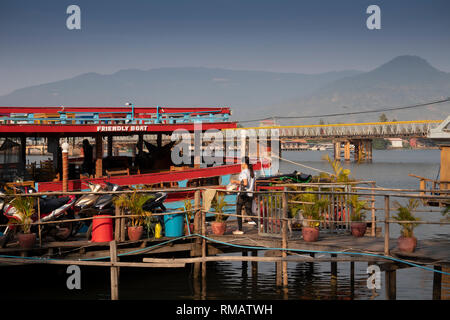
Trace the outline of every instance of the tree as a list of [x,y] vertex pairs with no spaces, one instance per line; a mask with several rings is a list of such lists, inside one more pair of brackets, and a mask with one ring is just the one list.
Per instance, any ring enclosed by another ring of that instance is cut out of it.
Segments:
[[379,121],[382,122],[387,122],[388,120],[387,116],[383,113],[379,118]]

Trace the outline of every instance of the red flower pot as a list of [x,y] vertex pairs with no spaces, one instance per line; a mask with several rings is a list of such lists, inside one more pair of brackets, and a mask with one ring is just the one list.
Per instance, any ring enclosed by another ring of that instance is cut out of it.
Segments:
[[139,226],[133,227],[132,226],[127,228],[127,232],[128,234],[129,240],[134,241],[140,240],[142,236],[143,232],[143,226]]
[[222,235],[225,233],[226,229],[226,223],[224,222],[219,222],[215,221],[211,223],[211,225],[212,231],[214,235]]
[[399,250],[406,253],[413,253],[417,245],[417,239],[414,237],[406,237],[400,236],[402,237],[399,237],[397,242]]
[[36,239],[36,235],[35,233],[31,233],[27,234],[19,233],[18,235],[18,239],[20,247],[25,249],[29,249],[33,247]]
[[367,228],[367,224],[364,222],[352,222],[351,225],[351,232],[354,237],[363,237],[365,233]]
[[313,242],[318,240],[319,234],[319,228],[313,227],[303,227],[302,230],[303,239],[308,242]]

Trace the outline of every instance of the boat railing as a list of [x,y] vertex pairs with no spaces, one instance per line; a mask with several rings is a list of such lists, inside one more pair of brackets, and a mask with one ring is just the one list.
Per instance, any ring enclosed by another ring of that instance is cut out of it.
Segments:
[[[2,107],[0,107],[0,123],[5,124],[88,124],[139,124],[143,125],[148,124],[168,124],[206,122],[229,122],[230,112],[221,108],[202,110],[199,108],[186,108],[186,111],[177,111],[182,108],[177,108],[176,111],[170,111],[170,108],[156,108],[155,110],[139,110],[139,108],[134,108],[130,111],[114,111],[112,107],[104,111],[98,111],[88,110],[84,111],[56,110],[53,112],[35,112],[24,110],[29,112],[9,112],[5,109],[6,112],[1,111]],[[12,108],[16,111],[20,111],[20,108]],[[155,108],[145,108],[149,109]]]

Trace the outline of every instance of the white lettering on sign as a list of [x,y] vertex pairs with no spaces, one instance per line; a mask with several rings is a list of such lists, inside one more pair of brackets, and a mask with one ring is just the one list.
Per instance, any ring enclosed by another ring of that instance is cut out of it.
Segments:
[[148,126],[97,126],[97,132],[126,132],[143,131],[147,131]]

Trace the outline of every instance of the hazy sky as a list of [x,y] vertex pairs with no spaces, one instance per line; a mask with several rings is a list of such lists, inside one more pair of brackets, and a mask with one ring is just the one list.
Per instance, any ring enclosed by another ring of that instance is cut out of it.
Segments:
[[[192,0],[188,1],[172,0],[83,1],[77,0],[38,1],[0,0],[0,95],[15,89],[71,77],[86,72],[110,73],[129,68],[148,69],[160,67],[197,66],[252,70],[310,73],[349,69],[370,70],[399,55],[408,54],[421,56],[439,69],[450,72],[450,0],[391,0],[387,1],[371,0],[310,0],[306,1],[260,0]],[[368,30],[366,26],[366,9],[371,3],[381,7],[381,30]],[[75,4],[81,8],[81,30],[68,30],[66,26],[67,6]]]

